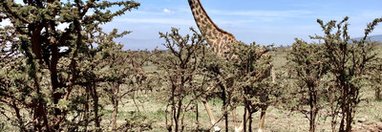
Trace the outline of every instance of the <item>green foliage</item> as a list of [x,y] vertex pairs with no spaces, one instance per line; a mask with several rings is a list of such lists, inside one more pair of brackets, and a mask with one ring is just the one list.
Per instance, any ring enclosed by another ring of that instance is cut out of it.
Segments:
[[[299,40],[293,45],[293,49],[289,59],[291,63],[292,71],[295,74],[297,85],[301,89],[296,92],[301,95],[297,102],[299,102],[297,106],[304,111],[304,105],[309,103],[310,109],[308,119],[312,122],[311,127],[314,126],[314,117],[322,106],[320,101],[328,101],[330,108],[330,115],[332,118],[332,131],[334,131],[336,127],[336,123],[337,115],[340,114],[340,118],[339,131],[348,131],[352,130],[352,124],[355,114],[356,108],[360,101],[360,91],[369,80],[366,80],[368,73],[377,59],[374,51],[375,47],[372,43],[366,41],[367,37],[378,23],[382,21],[382,19],[376,19],[368,25],[364,36],[360,41],[352,40],[348,33],[348,17],[346,17],[338,23],[333,20],[325,24],[322,20],[317,20],[324,32],[324,36],[314,36],[313,39],[318,39],[324,42],[321,44],[308,44],[305,42]],[[319,98],[323,93],[328,100],[323,100]],[[328,85],[320,85],[321,84],[330,84]]]
[[[184,113],[188,111],[188,107],[197,99],[203,100],[218,97],[223,101],[222,112],[228,122],[228,114],[240,104],[246,104],[251,114],[257,111],[261,108],[266,107],[276,100],[273,95],[278,94],[277,89],[270,76],[272,66],[271,61],[271,57],[268,53],[269,49],[267,47],[263,47],[253,44],[249,45],[241,44],[237,44],[235,50],[231,51],[232,57],[231,61],[216,55],[216,53],[206,52],[212,47],[206,47],[203,38],[193,30],[193,35],[180,36],[177,29],[173,29],[170,33],[160,33],[161,37],[165,39],[164,46],[168,48],[167,53],[158,53],[159,58],[154,61],[164,73],[160,74],[165,83],[165,87],[168,103],[168,116],[171,115],[172,120],[167,122],[180,121],[184,121],[177,118],[184,116]],[[180,130],[184,129],[176,129],[176,122],[174,125],[167,123],[169,130]],[[181,126],[185,124],[178,124]]]
[[[320,20],[317,21],[321,26],[325,33],[325,36],[323,37],[316,36],[315,38],[324,40],[325,52],[325,58],[328,58],[328,64],[330,69],[330,73],[334,76],[334,86],[339,94],[337,105],[340,106],[342,116],[340,124],[339,131],[351,131],[353,119],[357,104],[360,102],[360,95],[359,97],[360,90],[363,86],[362,81],[367,69],[374,60],[375,59],[375,55],[373,46],[366,42],[366,38],[378,23],[382,21],[382,19],[377,19],[370,23],[365,31],[365,35],[361,41],[353,41],[353,43],[349,43],[350,41],[350,37],[347,31],[348,24],[347,22],[348,18],[346,18],[337,24],[336,21],[331,21],[325,24]],[[336,30],[334,33],[331,31]]]
[[[219,113],[223,113],[228,131],[228,114],[240,106],[245,106],[245,114],[249,114],[249,129],[251,129],[252,114],[278,102],[282,91],[293,90],[289,100],[280,100],[296,110],[302,112],[311,122],[314,127],[317,114],[322,109],[327,109],[327,115],[332,117],[332,132],[339,126],[339,131],[351,131],[357,107],[361,100],[360,91],[367,86],[371,86],[375,89],[376,99],[381,97],[381,59],[377,57],[374,44],[367,41],[368,36],[382,20],[382,18],[376,19],[367,26],[364,37],[360,41],[351,40],[348,34],[348,17],[339,22],[333,21],[325,23],[321,20],[317,20],[325,35],[311,37],[324,42],[309,44],[301,40],[296,40],[288,57],[288,77],[275,80],[270,47],[264,47],[254,44],[246,45],[242,43],[235,44],[233,49],[226,58],[210,51],[214,47],[209,47],[201,35],[191,28],[192,34],[182,36],[176,28],[167,33],[160,33],[160,37],[165,40],[166,51],[124,51],[121,44],[115,43],[113,39],[127,35],[129,31],[119,32],[115,29],[109,33],[103,32],[100,26],[127,12],[138,7],[139,3],[132,1],[81,1],[37,0],[24,1],[20,4],[10,0],[2,0],[0,4],[0,21],[9,20],[11,24],[0,27],[0,131],[8,131],[16,128],[20,131],[145,131],[153,129],[153,119],[162,119],[157,116],[165,116],[168,131],[199,130],[198,99],[206,102],[210,99],[217,100],[222,106]],[[151,92],[155,91],[156,99],[166,99],[166,111],[157,110],[152,117],[142,115],[137,99],[148,100],[153,99],[139,94],[143,92]],[[120,118],[121,105],[132,101],[137,109]],[[191,128],[195,122],[198,128]],[[126,120],[122,123],[117,123],[122,119]],[[150,64],[150,69],[144,67]]]
[[[257,111],[261,107],[269,105],[276,100],[269,100],[269,98],[274,97],[278,94],[277,87],[275,83],[275,79],[271,76],[273,64],[271,62],[273,57],[269,54],[270,48],[268,47],[262,47],[253,43],[247,46],[242,46],[236,53],[239,59],[238,63],[232,63],[236,71],[232,72],[235,76],[234,78],[236,79],[235,86],[239,88],[239,91],[244,91],[244,95],[239,95],[239,97],[245,97],[239,100],[245,100],[244,103],[248,103],[249,100],[254,107],[253,111]],[[266,96],[267,100],[262,100],[263,96]]]
[[[102,33],[99,27],[102,23],[110,22],[114,17],[119,16],[139,6],[139,3],[131,1],[116,2],[83,1],[73,1],[43,0],[25,1],[22,5],[11,0],[0,1],[0,8],[1,20],[9,19],[12,24],[0,28],[1,55],[1,61],[0,66],[5,67],[0,70],[1,90],[1,113],[12,122],[12,125],[17,126],[20,131],[81,131],[92,130],[96,131],[101,130],[101,116],[100,112],[103,108],[99,101],[100,91],[98,84],[109,81],[121,80],[127,69],[120,70],[124,65],[120,63],[103,62],[102,60],[111,59],[98,54],[110,52],[121,53],[121,48],[111,43],[112,39],[128,33],[124,32],[119,35],[116,30],[109,34]],[[105,65],[114,65],[112,74],[107,74]],[[117,6],[121,8],[111,11],[111,6]],[[98,44],[98,47],[94,48],[94,44]],[[107,47],[109,51],[102,51]]]
[[381,57],[377,57],[376,61],[374,61],[374,62],[370,68],[367,73],[367,79],[371,81],[369,83],[368,85],[374,90],[374,94],[375,100],[382,100],[382,59]]
[[268,107],[277,103],[280,95],[280,86],[275,82],[279,82],[276,79],[276,72],[273,67],[272,60],[272,56],[269,52],[271,49],[271,47],[260,46],[253,43],[249,45],[241,44],[235,51],[235,55],[237,55],[237,61],[231,61],[229,62],[231,66],[234,70],[229,72],[233,79],[233,85],[227,89],[233,89],[232,100],[229,100],[233,105],[235,107],[242,105],[244,105],[243,127],[244,130],[248,129],[250,132],[252,128],[253,130],[252,123],[253,118],[252,115],[256,112],[261,111],[260,118],[260,124],[262,124],[261,120],[264,120],[264,114]]
[[[309,121],[310,131],[312,132],[316,131],[316,119],[317,121],[319,111],[324,108],[324,97],[326,97],[327,91],[325,84],[329,83],[325,81],[325,76],[328,72],[329,68],[327,64],[327,60],[324,56],[323,46],[318,44],[309,44],[301,40],[296,39],[296,42],[292,46],[292,50],[288,57],[288,63],[287,67],[290,69],[289,73],[291,76],[290,80],[294,83],[291,88],[295,90],[290,94],[290,97],[294,101],[290,102],[294,105],[287,104],[289,105],[286,107],[291,107],[291,110],[302,112]],[[309,106],[308,108],[305,106]]]
[[166,123],[168,131],[184,131],[186,125],[184,122],[185,112],[189,111],[197,98],[199,96],[204,92],[200,91],[203,86],[204,81],[198,81],[198,75],[200,75],[200,71],[198,68],[202,62],[203,54],[198,54],[203,47],[204,41],[199,33],[198,35],[195,30],[191,29],[194,34],[190,35],[180,36],[178,29],[173,28],[170,33],[160,33],[160,37],[165,40],[164,46],[168,49],[168,54],[163,54],[157,53],[157,55],[164,55],[153,61],[164,73],[159,76],[164,80],[164,85],[168,102],[166,109]]

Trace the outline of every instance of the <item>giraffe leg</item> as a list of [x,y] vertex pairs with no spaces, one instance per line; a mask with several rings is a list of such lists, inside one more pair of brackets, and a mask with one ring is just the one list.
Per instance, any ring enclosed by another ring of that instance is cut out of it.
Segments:
[[244,126],[244,121],[242,121],[239,126],[235,126],[234,132],[241,132],[243,130]]
[[236,109],[235,109],[232,111],[233,121],[235,125],[234,131],[236,132],[240,132],[243,128],[242,125],[243,127],[242,123],[243,125],[243,121],[238,125],[236,125],[236,123],[238,120],[237,119],[237,115],[238,115],[236,111]]
[[239,132],[243,131],[245,121],[248,121],[249,117],[249,114],[246,114],[244,118],[238,126],[235,126],[234,132]]
[[213,114],[212,113],[211,107],[209,105],[207,101],[208,100],[202,99],[202,102],[204,106],[206,111],[207,111],[207,114],[210,120],[211,125],[213,125],[214,131],[219,131],[222,129],[216,125],[217,123],[215,119]]
[[260,119],[258,132],[263,132],[265,119],[266,109],[267,108],[261,108]]

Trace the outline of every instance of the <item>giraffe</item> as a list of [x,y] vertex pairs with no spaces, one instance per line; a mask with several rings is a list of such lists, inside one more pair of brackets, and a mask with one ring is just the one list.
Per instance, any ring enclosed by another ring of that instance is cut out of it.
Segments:
[[[240,41],[237,40],[234,35],[226,31],[225,31],[217,26],[208,15],[201,3],[200,0],[188,0],[189,5],[193,15],[195,21],[201,33],[214,53],[219,57],[223,57],[227,60],[232,60],[233,56],[229,54],[226,54],[230,51],[233,50],[235,44],[240,44]],[[217,123],[212,112],[210,107],[208,104],[207,100],[202,100],[202,102],[205,108],[210,119],[210,121],[211,125],[215,125]],[[262,108],[261,109],[259,127],[258,131],[260,132],[263,130],[264,126],[266,110],[266,107]],[[239,125],[241,126],[235,126],[235,131],[240,131],[243,129],[244,121]],[[214,126],[215,130],[219,130],[218,126]],[[274,81],[274,78],[271,79]],[[272,77],[274,77],[273,74]]]
[[191,8],[194,18],[199,29],[202,34],[206,39],[210,47],[212,48],[213,52],[217,54],[217,56],[223,57],[228,59],[227,53],[235,46],[229,44],[239,44],[239,42],[232,34],[228,32],[223,30],[216,25],[207,14],[200,2],[200,0],[188,0],[190,8]]

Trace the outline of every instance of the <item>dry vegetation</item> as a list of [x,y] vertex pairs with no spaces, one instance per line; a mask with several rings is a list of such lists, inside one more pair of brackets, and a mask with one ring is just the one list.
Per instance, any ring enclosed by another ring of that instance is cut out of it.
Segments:
[[[61,3],[56,1],[26,1],[25,5],[17,4],[9,0],[0,2],[0,20],[10,19],[12,24],[0,28],[0,131],[211,131],[216,125],[226,131],[233,130],[244,119],[244,131],[252,131],[257,129],[261,111],[266,112],[265,131],[281,131],[286,132],[313,131],[382,131],[382,105],[381,96],[382,48],[381,44],[367,41],[367,37],[382,19],[376,19],[366,27],[364,38],[358,41],[351,40],[347,33],[348,17],[341,21],[318,22],[324,32],[324,36],[313,36],[312,39],[320,39],[322,43],[309,43],[297,39],[291,47],[270,47],[254,44],[239,44],[229,53],[233,59],[228,61],[209,52],[209,48],[201,34],[191,28],[192,34],[180,35],[177,28],[165,33],[160,33],[160,37],[165,40],[164,45],[168,50],[138,51],[124,51],[121,44],[115,43],[114,39],[130,33],[114,30],[109,33],[103,32],[99,24],[110,22],[113,18],[138,7],[139,3],[131,1],[117,2],[81,1],[69,1]],[[213,114],[219,122],[211,126],[209,116],[203,107],[209,103]],[[69,23],[69,27],[64,30],[56,29],[57,24]],[[120,6],[119,10],[107,11],[111,6]],[[90,9],[96,13],[87,13]]]

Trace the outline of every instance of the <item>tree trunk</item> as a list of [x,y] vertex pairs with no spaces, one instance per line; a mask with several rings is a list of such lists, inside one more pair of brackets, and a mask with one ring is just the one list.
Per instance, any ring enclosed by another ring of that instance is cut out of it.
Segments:
[[98,94],[96,88],[96,83],[94,82],[92,82],[92,88],[91,86],[92,90],[91,88],[92,92],[91,90],[93,100],[94,114],[95,121],[95,125],[97,129],[96,131],[100,131],[99,127],[100,128],[101,121],[100,117],[101,118],[99,115],[99,103],[98,98],[99,100]]
[[310,113],[309,124],[310,124],[309,127],[309,131],[311,132],[315,132],[316,128],[316,117],[318,112],[317,103],[317,98],[316,94],[317,96],[316,90],[314,84],[315,83],[308,83],[309,91],[309,99],[310,111],[309,115]]
[[229,123],[228,110],[227,112],[228,108],[227,110],[228,105],[227,104],[227,100],[226,95],[224,89],[222,93],[223,101],[223,107],[224,111],[225,125],[225,131],[228,132],[229,132]]
[[310,125],[309,132],[315,132],[316,128],[316,124],[315,120],[316,122],[316,117],[317,113],[312,111],[311,113],[311,117],[309,121]]
[[112,97],[113,110],[112,117],[112,130],[113,132],[117,132],[117,123],[118,107],[119,103],[118,98],[119,90],[119,86],[117,85],[111,85],[113,86],[112,91],[113,89],[112,94],[113,94]]
[[253,119],[253,113],[252,112],[248,112],[248,119],[249,117],[248,128],[249,132],[252,132],[252,128],[254,127],[252,127]]
[[351,108],[355,106],[351,105],[348,110],[347,112],[346,121],[346,132],[350,132],[352,128],[353,114],[353,108]]
[[183,131],[182,128],[183,125],[181,124],[180,117],[182,110],[182,99],[179,99],[177,103],[177,109],[174,111],[176,112],[175,115],[175,130],[176,132],[180,132]]
[[195,102],[195,108],[196,122],[196,130],[199,131],[200,127],[199,117],[199,113],[198,109],[199,111],[198,102]]
[[382,100],[381,89],[381,87],[376,87],[375,90],[375,99],[378,100]]
[[248,105],[245,105],[243,117],[243,121],[242,125],[244,132],[248,131],[246,130],[247,128],[246,124],[247,126],[247,120],[246,119],[247,113]]
[[[88,131],[88,128],[90,120],[89,118],[90,116],[89,108],[90,102],[90,96],[92,96],[88,94],[84,95],[86,96],[86,101],[84,103],[84,115],[83,120],[85,121],[84,128],[85,126],[84,131]],[[91,93],[91,87],[89,86],[84,87],[86,88],[85,92],[87,93]]]
[[331,123],[331,131],[334,132],[335,132],[336,128],[336,124],[338,123],[336,121],[337,117],[336,119],[337,115],[335,114],[337,114],[336,110],[335,101],[335,93],[333,88],[329,88],[329,101],[330,107]]

